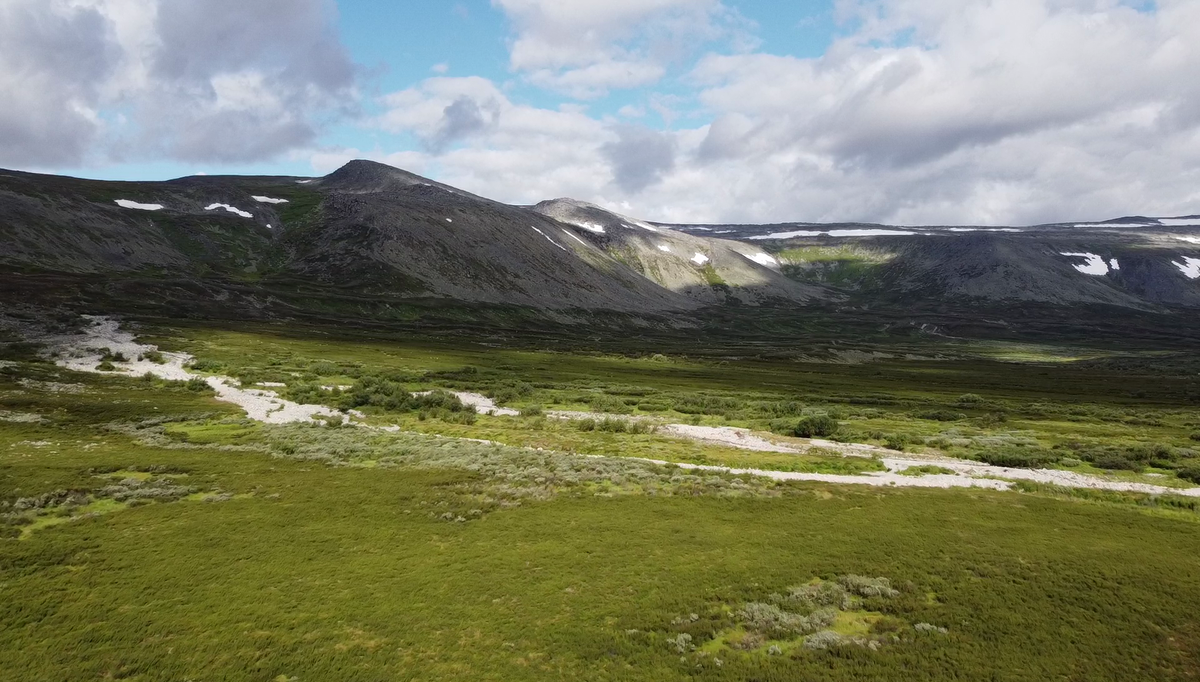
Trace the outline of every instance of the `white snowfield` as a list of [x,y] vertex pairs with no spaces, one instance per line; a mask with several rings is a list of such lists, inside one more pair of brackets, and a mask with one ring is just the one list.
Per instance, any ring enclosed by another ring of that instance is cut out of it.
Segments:
[[1099,228],[1130,227],[1159,227],[1167,224],[1159,222],[1149,223],[1082,223],[1073,225],[1076,228]]
[[746,258],[760,265],[768,267],[774,267],[778,266],[778,262],[775,258],[764,252],[760,252],[752,255],[742,254]]
[[1084,274],[1095,276],[1103,276],[1109,274],[1109,264],[1099,255],[1088,253],[1060,253],[1064,256],[1079,258],[1084,258],[1087,262],[1084,264],[1074,264],[1073,267],[1078,271]]
[[114,202],[120,207],[130,209],[148,211],[156,211],[161,210],[165,207],[160,204],[140,203],[135,201],[123,199],[118,199]]
[[[655,232],[659,232],[659,228],[657,228],[643,221],[637,220],[631,220],[636,226],[648,231]],[[622,226],[628,229],[635,229],[634,227],[626,223],[622,223]]]
[[658,244],[657,249],[663,252],[667,253],[671,253],[672,251],[670,246],[666,244]]
[[690,260],[692,262],[700,266],[704,265],[710,261],[709,257],[702,253],[696,252]]
[[1172,264],[1178,268],[1188,279],[1196,279],[1200,278],[1200,258],[1186,257],[1182,257],[1182,262],[1177,262],[1173,261]]
[[223,209],[229,212],[244,218],[251,218],[254,216],[250,213],[242,210],[228,204],[220,203],[213,203],[205,208],[206,211],[211,211],[219,209]]
[[1200,218],[1159,218],[1158,221],[1161,225],[1174,227],[1179,226],[1200,226]]
[[772,233],[765,235],[752,236],[747,239],[754,240],[789,239],[796,237],[815,237],[819,236],[840,237],[898,236],[915,236],[921,233],[904,230],[870,229],[836,229],[822,231],[802,230]]
[[605,234],[605,228],[601,225],[583,221],[571,221],[567,220],[562,222],[576,226],[594,233],[601,234]]
[[578,242],[585,247],[589,245],[586,242],[577,235],[565,229],[561,228],[564,234]]
[[273,198],[268,196],[256,195],[252,195],[252,199],[259,203],[274,204],[280,204],[289,203],[289,200],[278,198]]
[[[1037,469],[1015,469],[941,457],[914,456],[870,445],[837,443],[814,439],[806,445],[831,449],[850,457],[879,457],[888,471],[853,475],[814,474],[709,466],[648,460],[660,464],[675,464],[683,469],[755,475],[780,480],[793,480],[860,485],[932,488],[985,488],[1008,491],[1016,479],[1069,487],[1200,497],[1200,487],[1177,488],[1134,482],[1112,480],[1065,471]],[[94,372],[102,357],[97,350],[123,354],[129,360],[113,363],[118,371],[108,373],[130,376],[154,375],[169,380],[187,380],[200,377],[185,369],[191,355],[163,352],[163,365],[138,358],[158,348],[138,343],[130,332],[121,331],[116,320],[99,316],[85,316],[90,325],[80,334],[31,337],[55,355],[57,365],[77,371]],[[325,406],[299,404],[279,397],[274,391],[241,387],[236,380],[225,377],[202,377],[215,391],[218,399],[240,406],[252,420],[273,424],[349,421],[348,416]],[[755,451],[801,454],[808,448],[779,442],[742,428],[673,424],[660,425],[658,434]],[[477,393],[455,392],[462,402],[482,413],[510,417],[519,416],[518,410],[496,406],[491,399]],[[559,419],[607,418],[633,419],[629,417],[582,412],[551,411],[546,416]],[[955,473],[915,476],[900,475],[909,467],[935,465]],[[390,426],[379,430],[400,431],[400,427]],[[364,415],[352,411],[350,416],[362,419]]]
[[538,228],[534,226],[531,226],[531,230],[532,229],[542,236],[548,241],[556,247],[564,251],[568,251],[568,249],[557,242]]
[[1176,238],[1182,241],[1195,244],[1200,244],[1200,237],[1182,236],[1176,236]]

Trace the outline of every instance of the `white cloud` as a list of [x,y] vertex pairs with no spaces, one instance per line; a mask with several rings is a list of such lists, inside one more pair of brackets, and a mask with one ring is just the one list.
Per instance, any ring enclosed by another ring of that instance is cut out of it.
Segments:
[[247,3],[240,0],[8,0],[0,4],[0,99],[0,164],[43,168],[136,159],[233,162],[266,160],[311,143],[318,133],[318,122],[354,103],[355,69],[334,32],[333,0],[268,0]]
[[491,0],[510,18],[515,34],[510,46],[510,64],[513,70],[527,75],[533,84],[584,99],[599,97],[614,89],[642,87],[658,82],[671,64],[694,52],[698,47],[722,38],[740,41],[744,21],[719,0],[607,0],[601,3],[590,0]]
[[[790,182],[765,182],[756,197],[763,219],[803,218],[921,221],[1031,222],[1134,211],[1185,209],[1196,194],[1200,84],[1190,75],[1200,70],[1200,2],[1162,2],[1154,14],[1103,1],[1012,0],[1001,4],[897,0],[858,7],[864,29],[841,41],[818,60],[758,54],[707,57],[693,72],[702,99],[716,118],[698,152],[716,173],[729,163],[758,168],[761,178],[790,178]],[[826,193],[825,198],[804,196],[815,187]],[[911,43],[893,40],[911,30]]]

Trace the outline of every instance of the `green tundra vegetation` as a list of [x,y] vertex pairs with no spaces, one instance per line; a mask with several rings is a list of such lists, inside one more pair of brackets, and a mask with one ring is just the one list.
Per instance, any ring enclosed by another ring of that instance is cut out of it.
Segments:
[[[39,358],[28,344],[0,343],[0,680],[753,680],[1194,680],[1200,672],[1200,505],[1191,498],[1077,490],[1025,483],[1012,492],[842,486],[690,471],[640,458],[835,473],[876,470],[880,463],[818,448],[801,455],[750,452],[674,438],[659,429],[667,423],[743,426],[798,445],[806,435],[1027,466],[1052,466],[1125,480],[1187,486],[1200,461],[1200,383],[1179,354],[1124,355],[1084,348],[972,346],[719,354],[664,343],[652,352],[555,346],[540,340],[491,341],[292,325],[226,325],[147,322],[141,331],[163,350],[195,354],[194,371],[280,384],[285,396],[363,412],[368,423],[401,427],[393,432],[349,426],[263,425],[215,398],[206,384],[69,372]],[[520,412],[515,417],[476,414],[447,391],[476,391]],[[573,423],[548,416],[553,409],[606,413]]]

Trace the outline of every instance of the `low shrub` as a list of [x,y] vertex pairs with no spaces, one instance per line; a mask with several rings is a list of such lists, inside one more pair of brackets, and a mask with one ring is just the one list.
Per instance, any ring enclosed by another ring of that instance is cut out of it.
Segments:
[[542,416],[544,412],[542,405],[532,405],[522,408],[520,411],[520,416],[525,417],[531,417]]
[[218,373],[225,369],[224,363],[208,359],[196,358],[187,365],[192,370],[200,372]]
[[184,383],[187,390],[200,393],[207,392],[215,392],[213,388],[203,379],[195,377]]
[[1056,455],[1043,451],[995,450],[978,453],[977,458],[981,461],[996,466],[1014,468],[1042,468],[1055,463],[1060,460]]
[[628,423],[624,420],[606,417],[596,422],[596,429],[603,432],[622,433],[628,431]]
[[889,449],[900,451],[904,451],[910,443],[909,437],[904,434],[886,434],[883,439],[885,446]]
[[1143,468],[1141,464],[1132,460],[1125,456],[1117,454],[1105,454],[1097,457],[1092,461],[1093,465],[1099,468],[1114,470],[1140,471]]
[[864,597],[880,597],[891,598],[899,595],[899,591],[893,588],[888,578],[853,575],[838,576],[838,581],[848,592]]
[[827,437],[835,435],[839,428],[839,423],[834,419],[828,415],[813,415],[801,418],[796,424],[793,430],[795,436],[804,438]]
[[588,401],[590,406],[594,411],[602,413],[623,414],[627,414],[632,413],[632,407],[626,404],[624,400],[616,396],[604,394],[594,396]]
[[742,409],[744,405],[740,400],[715,396],[701,395],[693,395],[677,399],[674,403],[673,408],[680,413],[697,415],[701,414],[716,415],[722,415],[734,410]]
[[932,421],[947,422],[957,421],[965,419],[966,415],[962,413],[955,412],[948,410],[933,410],[929,411],[919,412],[913,415],[919,419]]
[[1195,484],[1200,485],[1200,466],[1190,466],[1178,470],[1176,474],[1180,479],[1188,481]]

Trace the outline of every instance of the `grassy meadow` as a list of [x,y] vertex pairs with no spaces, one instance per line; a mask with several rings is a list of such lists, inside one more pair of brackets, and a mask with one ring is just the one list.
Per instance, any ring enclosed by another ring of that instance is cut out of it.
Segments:
[[[830,454],[751,453],[668,438],[651,430],[569,424],[538,414],[551,408],[617,412],[629,420],[687,422],[782,431],[825,416],[837,423],[835,438],[980,458],[996,452],[1045,458],[1054,466],[1184,485],[1200,426],[1194,377],[1156,373],[1160,360],[1003,361],[978,353],[921,350],[856,364],[658,352],[640,355],[489,346],[458,339],[358,335],[331,328],[146,326],[163,349],[197,355],[197,370],[286,385],[280,392],[358,404],[372,422],[402,425],[404,432],[254,423],[194,385],[67,372],[35,359],[30,348],[9,345],[0,365],[0,680],[688,680],[1194,680],[1200,673],[1200,515],[1189,501],[1022,486],[1022,492],[892,489],[776,482],[656,466],[621,455],[820,471],[849,465]],[[524,412],[519,418],[475,415],[436,404],[390,400],[392,388],[476,390]]]

